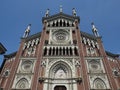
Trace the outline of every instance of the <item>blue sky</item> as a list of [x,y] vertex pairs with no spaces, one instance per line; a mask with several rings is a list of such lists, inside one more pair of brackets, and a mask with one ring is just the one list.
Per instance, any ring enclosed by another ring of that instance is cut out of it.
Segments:
[[[13,52],[18,50],[20,42],[20,39],[23,35],[24,31],[28,24],[32,24],[31,29],[31,34],[34,34],[41,31],[42,29],[42,25],[41,20],[42,18],[45,14],[47,8],[51,9],[50,10],[50,15],[52,15],[58,13],[59,13],[59,6],[62,5],[63,7],[63,12],[71,15],[72,9],[72,8],[76,8],[77,14],[79,17],[80,15],[80,29],[85,32],[92,33],[91,28],[91,22],[94,22],[99,31],[99,33],[102,37],[103,42],[105,50],[115,53],[120,53],[120,8],[120,0],[0,0],[0,42],[5,46],[7,50],[6,54],[9,54]],[[0,64],[2,61],[3,56],[0,56]]]

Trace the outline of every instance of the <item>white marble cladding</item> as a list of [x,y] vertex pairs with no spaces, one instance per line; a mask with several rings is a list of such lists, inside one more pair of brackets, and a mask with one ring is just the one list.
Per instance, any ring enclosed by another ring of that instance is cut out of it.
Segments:
[[16,75],[12,88],[13,89],[17,90],[17,89],[21,90],[30,89],[31,85],[32,77],[32,75],[28,74],[30,75]]
[[107,76],[103,74],[102,75],[100,74],[94,74],[89,76],[90,86],[91,89],[100,90],[105,90],[110,89],[110,87]]
[[70,27],[74,26],[74,22],[66,19],[60,18],[57,19],[52,21],[47,22],[47,26],[50,27],[61,27],[59,26],[64,27]]
[[44,51],[43,55],[46,56],[72,56],[70,55],[74,56],[78,56],[79,54],[78,55],[79,50],[78,52],[78,47],[76,46],[44,46]]
[[34,45],[38,45],[40,40],[38,39],[40,38],[35,38],[37,39],[34,39],[24,43],[24,45],[23,50],[27,48],[33,47]]
[[93,73],[105,73],[105,71],[102,59],[103,58],[96,57],[92,58],[86,59],[86,62],[88,73],[92,74]]
[[77,82],[75,80],[69,79],[67,78],[75,78],[79,76],[77,76],[76,67],[76,61],[78,61],[78,59],[72,59],[74,58],[69,59],[65,59],[64,57],[62,58],[47,58],[45,59],[46,63],[45,72],[45,78],[53,78],[51,79],[46,79],[44,82],[44,89],[42,90],[54,90],[55,86],[60,86],[62,85],[66,87],[67,89],[68,90],[77,90]]
[[98,45],[97,41],[84,37],[82,37],[82,41],[85,45],[92,46],[93,48],[97,47],[95,48],[99,49],[99,45]]

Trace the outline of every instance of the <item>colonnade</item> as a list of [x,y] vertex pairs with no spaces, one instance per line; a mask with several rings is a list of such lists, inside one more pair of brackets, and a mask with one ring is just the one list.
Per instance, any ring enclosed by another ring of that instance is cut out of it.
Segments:
[[55,47],[57,46],[53,47],[45,47],[44,50],[44,56],[69,56],[73,55],[78,56],[78,51],[77,47],[69,47],[65,46],[67,47],[61,46],[63,47],[59,46]]

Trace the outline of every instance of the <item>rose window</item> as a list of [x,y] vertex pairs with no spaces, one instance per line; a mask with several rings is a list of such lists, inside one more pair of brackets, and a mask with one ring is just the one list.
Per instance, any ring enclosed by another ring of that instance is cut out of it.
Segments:
[[54,41],[59,42],[57,43],[61,42],[64,42],[69,40],[69,33],[67,31],[63,30],[59,30],[52,33],[54,34],[52,36],[54,37],[52,37]]
[[21,65],[22,70],[26,72],[30,72],[32,69],[32,62],[30,61],[25,61],[22,63],[22,67]]

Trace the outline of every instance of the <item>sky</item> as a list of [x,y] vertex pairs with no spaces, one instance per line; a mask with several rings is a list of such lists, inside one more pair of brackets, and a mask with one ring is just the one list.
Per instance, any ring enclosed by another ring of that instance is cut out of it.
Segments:
[[[91,27],[91,22],[95,22],[94,23],[97,28],[99,33],[102,37],[102,39],[105,50],[109,51],[113,53],[120,54],[120,9],[120,0],[0,0],[0,42],[4,45],[7,50],[6,54],[9,54],[14,52],[18,50],[20,43],[21,38],[23,35],[26,28],[28,24],[31,24],[31,35],[41,31],[42,29],[42,23],[41,19],[45,16],[45,13],[48,8],[50,9],[50,15],[53,15],[59,13],[60,5],[62,5],[63,10],[63,14],[64,13],[71,15],[72,15],[72,8],[75,8],[77,13],[77,16],[80,16],[80,22],[79,27],[80,25],[80,30],[88,33],[92,34]],[[0,55],[0,64],[2,63],[3,59],[3,55]]]

